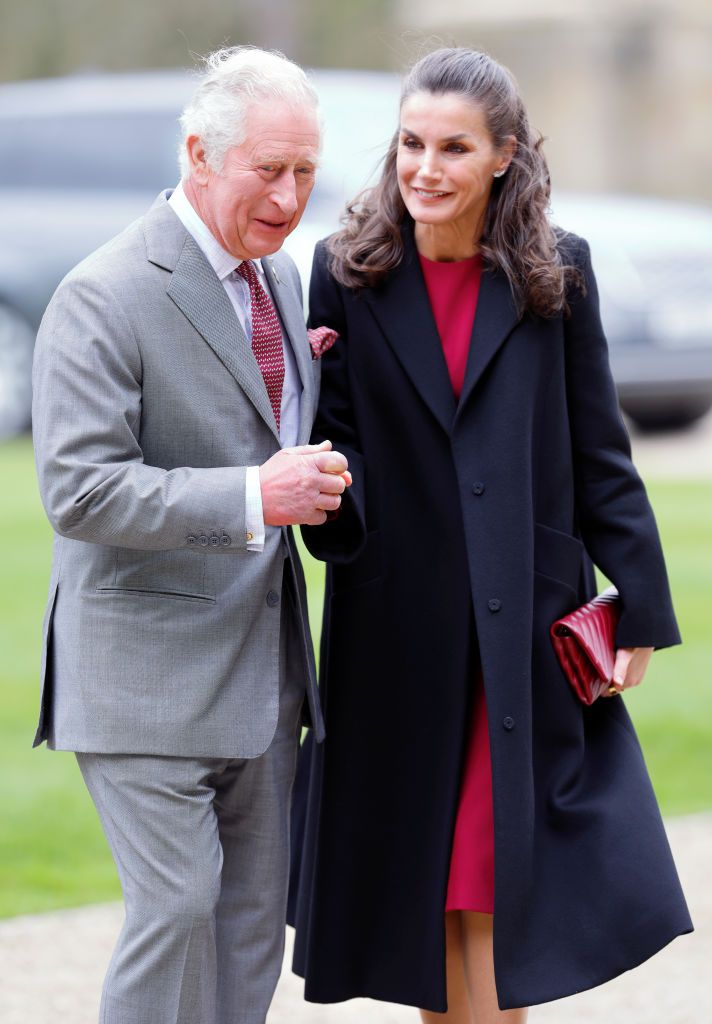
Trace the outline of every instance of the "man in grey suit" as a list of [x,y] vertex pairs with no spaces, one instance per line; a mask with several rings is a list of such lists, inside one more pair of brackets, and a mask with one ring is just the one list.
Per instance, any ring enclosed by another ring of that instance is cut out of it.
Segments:
[[56,534],[46,625],[42,710],[36,741],[75,752],[113,852],[125,897],[126,919],[103,986],[101,1021],[108,1024],[251,1024],[264,1021],[282,963],[288,856],[288,809],[304,703],[318,740],[323,734],[306,610],[304,580],[290,525],[322,523],[338,507],[349,478],[343,455],[308,443],[317,395],[317,375],[304,327],[298,274],[279,246],[299,221],[313,185],[320,140],[316,95],[302,70],[284,58],[249,47],[214,53],[183,117],[182,183],[160,196],[147,214],[73,270],[54,294],[38,335],[34,375],[34,439],[42,499]]

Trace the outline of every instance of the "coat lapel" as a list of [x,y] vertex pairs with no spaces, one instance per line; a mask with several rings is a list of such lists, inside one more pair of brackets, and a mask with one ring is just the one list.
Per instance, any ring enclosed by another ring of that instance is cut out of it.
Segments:
[[414,242],[412,225],[406,223],[404,230],[405,251],[403,261],[389,276],[381,288],[367,293],[369,303],[390,344],[413,383],[443,428],[450,434],[455,421],[494,357],[520,319],[506,276],[500,272],[485,271],[482,276],[460,402],[456,404],[440,340],[428,298]]
[[411,231],[405,233],[405,252],[401,264],[390,273],[385,283],[378,289],[365,291],[367,300],[389,343],[412,382],[431,411],[446,432],[451,431],[456,411],[456,403],[434,317],[431,309]]
[[482,275],[477,305],[468,355],[464,381],[457,412],[459,415],[485,371],[499,349],[520,319],[518,315],[508,280],[503,273],[485,270]]

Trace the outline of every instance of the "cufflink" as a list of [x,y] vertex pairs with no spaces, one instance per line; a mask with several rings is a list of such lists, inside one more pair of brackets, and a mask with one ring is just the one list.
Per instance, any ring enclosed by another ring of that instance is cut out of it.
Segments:
[[253,540],[253,533],[248,531],[246,534],[246,540],[249,542]]

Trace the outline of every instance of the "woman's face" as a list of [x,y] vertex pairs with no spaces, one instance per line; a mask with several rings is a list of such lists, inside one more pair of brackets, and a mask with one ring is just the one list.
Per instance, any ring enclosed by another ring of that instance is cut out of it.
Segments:
[[399,186],[404,203],[416,223],[454,228],[476,238],[480,235],[495,172],[508,167],[514,147],[513,136],[504,151],[498,151],[486,126],[484,114],[479,105],[457,93],[432,94],[428,92],[418,92],[407,98],[402,105],[397,158],[397,173]]

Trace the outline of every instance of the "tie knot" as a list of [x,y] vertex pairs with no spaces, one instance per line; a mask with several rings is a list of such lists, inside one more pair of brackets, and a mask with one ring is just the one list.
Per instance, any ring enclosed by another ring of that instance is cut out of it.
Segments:
[[243,260],[237,268],[235,272],[245,280],[251,288],[254,288],[257,283],[257,275],[254,266],[250,260]]

